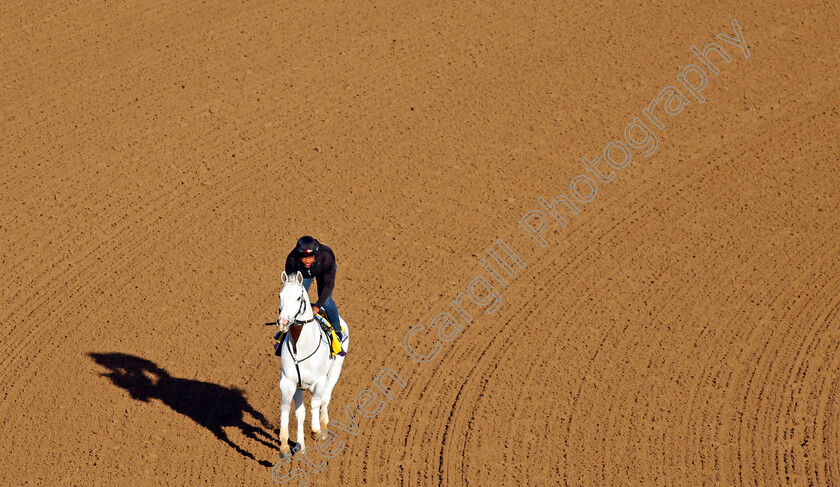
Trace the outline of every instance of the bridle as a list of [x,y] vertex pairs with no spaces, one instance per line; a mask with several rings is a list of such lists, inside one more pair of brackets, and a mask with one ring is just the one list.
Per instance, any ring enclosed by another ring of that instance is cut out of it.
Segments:
[[[301,326],[307,323],[309,323],[315,320],[314,315],[312,319],[306,320],[301,320],[295,319],[299,316],[305,312],[306,300],[304,299],[300,299],[300,307],[292,322],[289,326]],[[305,288],[301,287],[302,292],[305,292]]]
[[[309,323],[315,320],[314,315],[312,319],[306,320],[298,320],[297,317],[301,315],[305,312],[306,300],[304,299],[300,299],[300,305],[299,309],[290,322],[289,327],[294,326],[301,326],[304,324]],[[303,293],[306,292],[304,287],[298,283],[295,283],[301,287],[301,297],[303,297]],[[278,316],[278,326],[280,319]]]
[[[287,348],[288,348],[295,366],[298,378],[298,389],[303,390],[299,365],[301,363],[315,355],[320,348],[321,344],[323,341],[321,334],[319,334],[318,344],[313,352],[307,356],[301,359],[296,359],[296,344],[292,344],[291,335],[287,341]],[[306,303],[307,299],[300,299],[300,308],[289,324],[289,329],[293,326],[301,327],[306,324],[315,321],[314,314],[312,319],[306,320],[299,320],[296,318],[305,312]],[[305,288],[298,283],[296,283],[300,286],[302,293],[306,292]],[[300,297],[303,298],[303,293]]]

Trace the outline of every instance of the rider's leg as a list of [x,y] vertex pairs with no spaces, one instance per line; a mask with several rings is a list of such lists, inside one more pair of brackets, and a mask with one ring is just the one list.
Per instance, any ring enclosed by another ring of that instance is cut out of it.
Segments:
[[336,334],[336,335],[340,342],[343,338],[341,331],[340,321],[339,316],[336,305],[331,296],[324,302],[324,309],[331,324]]
[[[341,331],[340,321],[336,305],[331,296],[325,301],[323,308],[340,342],[343,338]],[[302,283],[305,288],[308,291],[313,281],[313,278],[304,278]]]
[[[315,278],[303,278],[302,284],[308,292],[311,285],[314,279]],[[314,300],[311,304],[315,304]],[[330,318],[328,314],[328,318],[332,319]]]
[[302,284],[305,288],[308,291],[314,279],[312,278],[303,278]]

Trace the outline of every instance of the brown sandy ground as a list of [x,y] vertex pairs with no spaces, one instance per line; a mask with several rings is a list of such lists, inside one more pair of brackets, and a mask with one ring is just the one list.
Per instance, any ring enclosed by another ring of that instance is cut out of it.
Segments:
[[[309,478],[309,485],[387,485],[748,486],[840,484],[840,171],[837,164],[840,9],[835,2],[469,3],[79,1],[39,2],[11,0],[0,5],[0,146],[3,158],[0,173],[0,385],[0,485],[273,485],[270,465],[279,460],[273,438],[279,415],[278,360],[270,354],[270,330],[261,324],[274,319],[281,261],[299,235],[312,234],[335,249],[341,266],[335,298],[354,332],[354,345],[333,399],[332,417],[346,423],[343,411],[384,367],[407,381],[374,419],[357,416],[358,435],[339,432],[345,449]],[[569,180],[584,172],[579,158],[597,156],[685,65],[696,61],[688,47],[710,43],[737,17],[752,54],[748,60],[736,51],[704,89],[706,104],[690,103],[659,132],[659,149],[648,158],[635,151],[631,162],[563,227],[549,221],[541,248],[517,223],[538,201],[568,191]],[[493,315],[467,304],[474,320],[430,362],[419,364],[402,347],[407,330],[434,317],[482,271],[477,260],[500,237],[528,264],[502,293]]]

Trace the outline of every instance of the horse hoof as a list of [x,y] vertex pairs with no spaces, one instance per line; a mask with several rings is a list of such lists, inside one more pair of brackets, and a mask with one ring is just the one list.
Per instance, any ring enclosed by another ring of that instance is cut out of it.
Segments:
[[280,454],[281,459],[287,459],[291,457],[292,455],[291,451],[281,451]]
[[313,440],[317,440],[317,438],[320,433],[321,432],[317,432],[313,431],[311,433],[311,437]]

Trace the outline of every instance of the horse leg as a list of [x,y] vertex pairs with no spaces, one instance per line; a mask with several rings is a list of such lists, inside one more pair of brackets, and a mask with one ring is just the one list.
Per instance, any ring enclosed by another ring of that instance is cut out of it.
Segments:
[[311,420],[311,437],[314,441],[321,431],[319,420],[320,415],[319,411],[322,406],[322,395],[323,387],[313,387],[311,391],[311,397],[310,402],[312,419]]
[[303,390],[297,389],[294,394],[295,406],[295,413],[297,421],[297,442],[299,445],[301,451],[305,449],[304,433],[305,419],[305,405],[303,399]]
[[286,379],[281,379],[280,383],[281,395],[281,403],[280,440],[281,444],[280,449],[280,456],[284,459],[291,457],[291,450],[289,444],[289,422],[291,406],[291,402],[295,393],[295,386]]
[[325,401],[322,405],[320,411],[320,422],[321,430],[326,430],[329,422],[328,409],[328,401]]
[[320,411],[320,422],[321,430],[326,430],[329,422],[328,407],[331,400],[331,394],[339,378],[345,357],[335,357],[335,361],[331,366],[328,372],[326,387],[323,396]]
[[[328,426],[329,421],[328,410],[328,406],[330,402],[332,389],[331,390],[329,376],[325,389],[321,398],[321,402],[319,414],[320,428],[321,431],[326,430]],[[315,419],[313,418],[313,424]]]

